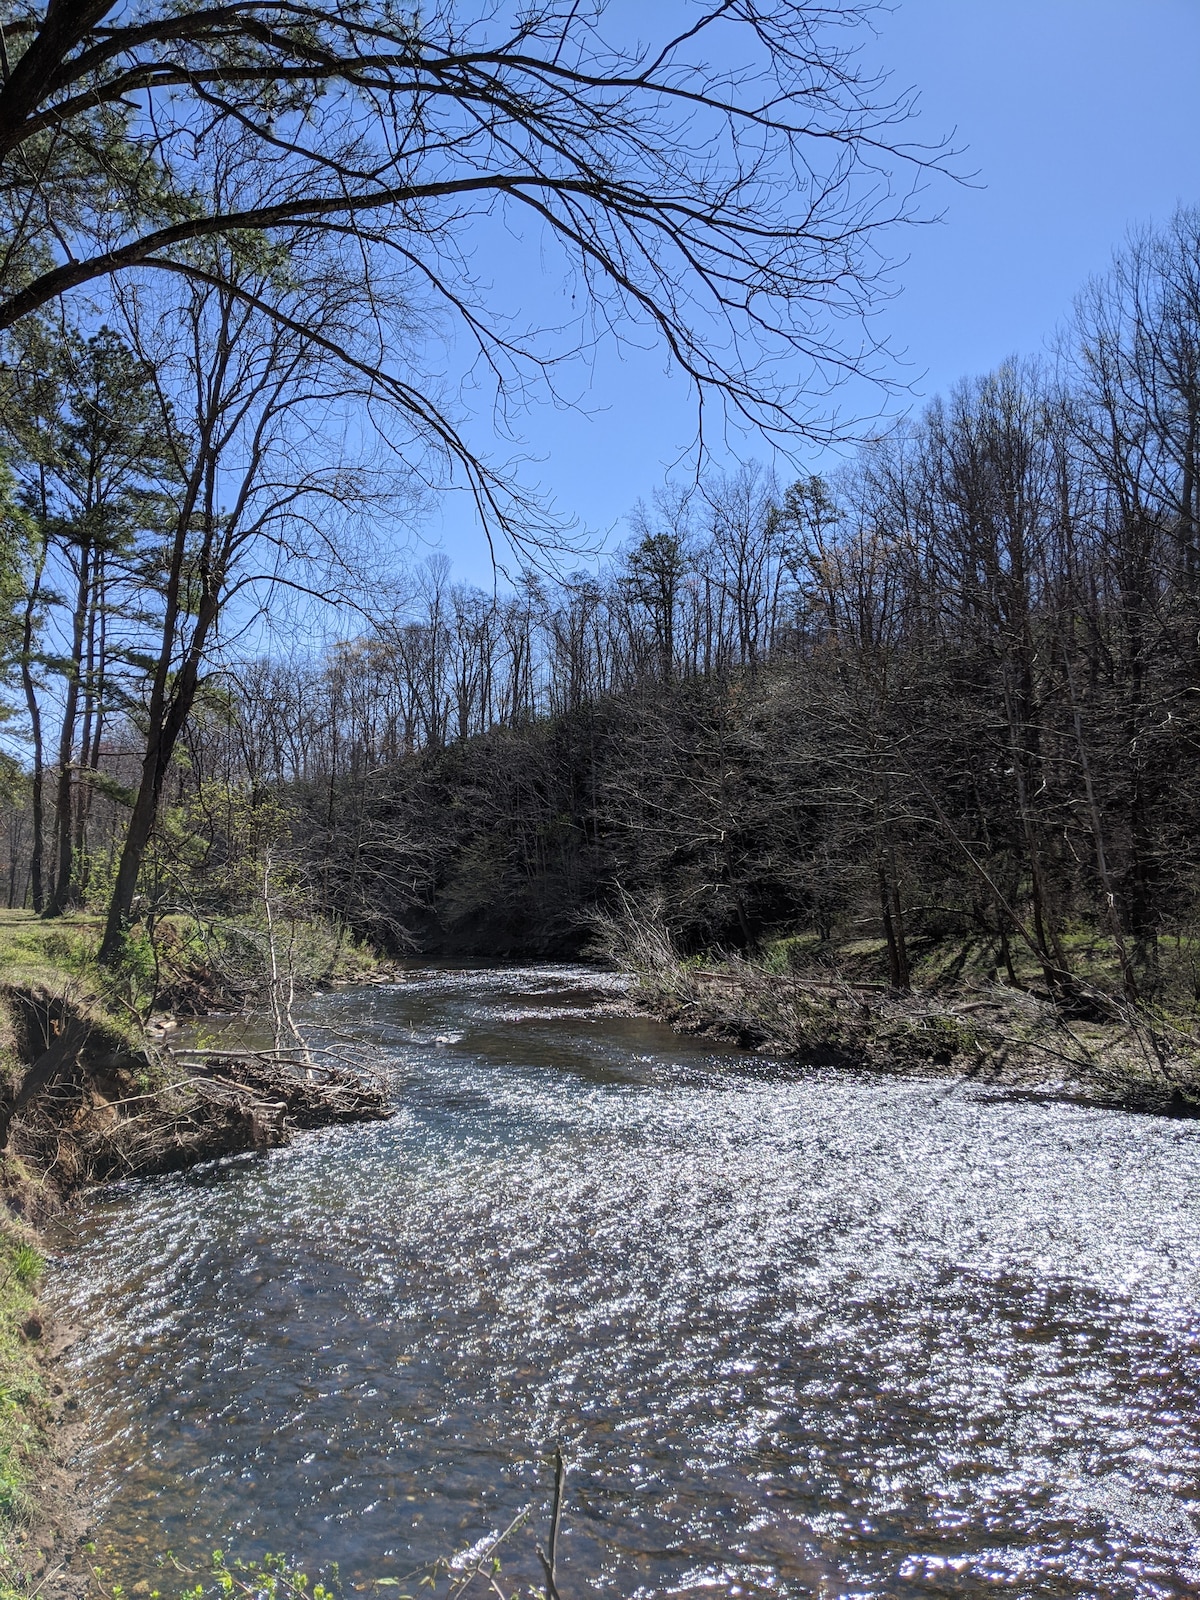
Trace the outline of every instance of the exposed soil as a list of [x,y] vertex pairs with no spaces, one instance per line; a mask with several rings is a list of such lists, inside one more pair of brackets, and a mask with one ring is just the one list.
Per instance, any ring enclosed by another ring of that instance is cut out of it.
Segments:
[[66,1198],[83,1184],[169,1171],[225,1156],[286,1145],[297,1130],[351,1121],[377,1120],[390,1115],[384,1083],[362,1071],[335,1063],[308,1060],[296,1053],[214,1052],[180,1065],[166,1052],[131,1050],[117,1028],[48,992],[10,989],[0,992],[13,1022],[18,1067],[0,1102],[0,1134],[7,1131],[6,1154],[20,1159],[32,1182],[12,1200],[24,1217],[37,1221],[28,1208]]

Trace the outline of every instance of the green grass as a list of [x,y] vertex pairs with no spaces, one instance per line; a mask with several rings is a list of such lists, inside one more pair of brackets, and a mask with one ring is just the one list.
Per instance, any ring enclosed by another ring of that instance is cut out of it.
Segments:
[[37,1358],[37,1340],[22,1331],[27,1324],[34,1335],[40,1325],[30,1321],[36,1310],[36,1292],[44,1263],[24,1225],[0,1209],[0,1565],[6,1556],[8,1537],[16,1526],[28,1519],[34,1507],[38,1461],[44,1456],[48,1440],[48,1403],[42,1371]]
[[0,910],[0,979],[12,985],[60,988],[65,981],[91,988],[97,998],[94,957],[102,931],[102,919],[94,914],[76,913],[46,921],[29,910]]
[[[46,991],[113,1018],[129,1031],[129,1043],[136,1043],[137,1019],[146,1015],[157,990],[168,989],[177,971],[209,965],[251,983],[264,982],[270,969],[270,934],[263,916],[165,917],[158,923],[153,944],[142,929],[132,931],[121,967],[111,972],[98,967],[95,958],[103,930],[103,919],[96,914],[79,912],[47,920],[28,910],[0,910],[0,984]],[[301,991],[323,981],[350,981],[367,976],[378,963],[373,952],[346,933],[318,919],[276,917],[274,931],[277,963],[282,973],[290,968]]]

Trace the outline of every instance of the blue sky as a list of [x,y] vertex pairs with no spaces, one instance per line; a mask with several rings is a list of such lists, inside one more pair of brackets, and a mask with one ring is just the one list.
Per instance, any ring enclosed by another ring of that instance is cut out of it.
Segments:
[[[929,198],[945,220],[898,237],[897,297],[883,309],[877,326],[907,357],[918,404],[966,374],[989,370],[1010,354],[1043,351],[1087,276],[1102,270],[1129,227],[1165,220],[1178,203],[1200,203],[1200,137],[1195,116],[1200,45],[1200,0],[898,0],[890,15],[882,15],[869,51],[894,74],[894,86],[920,89],[919,135],[933,139],[949,133],[962,151],[957,169],[977,174],[972,188],[942,184]],[[584,411],[534,406],[518,422],[532,460],[524,474],[591,529],[618,543],[625,535],[623,518],[639,497],[648,497],[693,436],[694,414],[684,382],[665,373],[661,354],[623,356],[602,348],[588,377]],[[486,545],[460,496],[449,496],[430,518],[425,535],[452,557],[456,575],[491,585]],[[769,459],[766,444],[748,439],[743,453]],[[473,429],[477,442],[486,439],[486,416]]]

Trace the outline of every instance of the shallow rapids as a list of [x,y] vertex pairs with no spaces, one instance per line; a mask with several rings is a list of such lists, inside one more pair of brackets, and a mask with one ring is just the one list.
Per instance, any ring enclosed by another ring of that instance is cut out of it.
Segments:
[[[348,1592],[476,1543],[550,1488],[547,1455],[560,1440],[571,1466],[558,1576],[561,1594],[858,1596],[1186,1596],[1200,1591],[1200,1124],[993,1098],[960,1084],[798,1072],[680,1038],[653,1023],[601,1014],[614,981],[578,967],[417,973],[393,990],[350,990],[314,1001],[309,1020],[377,1041],[391,1060],[398,1114],[390,1123],[306,1134],[290,1149],[91,1195],[66,1231],[49,1298],[85,1331],[71,1358],[92,1431],[86,1463],[105,1505],[96,1540],[118,1550],[113,1576],[176,1591],[150,1559],[155,1550],[288,1551],[313,1567],[339,1561]],[[541,1580],[528,1540],[504,1564],[509,1584]]]

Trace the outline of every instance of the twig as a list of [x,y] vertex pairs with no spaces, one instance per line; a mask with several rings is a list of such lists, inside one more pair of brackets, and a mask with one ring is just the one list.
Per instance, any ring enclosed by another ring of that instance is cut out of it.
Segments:
[[547,1555],[538,1545],[537,1552],[546,1576],[546,1600],[561,1600],[556,1584],[557,1547],[565,1489],[565,1465],[560,1444],[555,1449],[555,1479]]
[[506,1528],[492,1540],[490,1544],[479,1554],[471,1571],[451,1586],[448,1592],[447,1600],[452,1600],[466,1589],[482,1571],[482,1563],[490,1559],[501,1544],[529,1519],[532,1507],[526,1506],[517,1514]]

